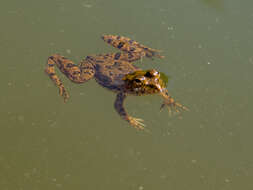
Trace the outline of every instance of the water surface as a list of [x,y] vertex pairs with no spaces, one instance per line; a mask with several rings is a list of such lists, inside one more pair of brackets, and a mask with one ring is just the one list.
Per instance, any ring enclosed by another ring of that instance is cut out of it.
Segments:
[[[14,1],[2,1],[0,8],[1,31],[0,36],[1,67],[0,126],[0,189],[9,190],[98,189],[146,190],[161,189],[182,190],[186,189],[203,190],[253,190],[252,111],[253,79],[252,75],[253,65],[252,44],[253,24],[252,1],[248,0],[241,2],[234,0],[187,0],[177,1],[155,0],[123,1],[109,0],[71,1],[63,0],[47,1]],[[115,94],[102,88],[93,81],[79,85],[72,83],[58,72],[71,97],[66,105],[58,94],[58,90],[44,73],[44,69],[47,57],[54,53],[59,53],[79,62],[85,55],[118,51],[103,42],[99,37],[103,34],[117,34],[129,37],[153,48],[162,49],[166,59],[153,61],[146,59],[136,64],[143,68],[154,68],[165,73],[170,77],[168,89],[175,99],[190,108],[190,111],[170,117],[166,111],[159,112],[161,101],[159,96],[128,97],[126,103],[126,108],[130,114],[144,119],[150,133],[138,132],[121,119],[113,109]]]

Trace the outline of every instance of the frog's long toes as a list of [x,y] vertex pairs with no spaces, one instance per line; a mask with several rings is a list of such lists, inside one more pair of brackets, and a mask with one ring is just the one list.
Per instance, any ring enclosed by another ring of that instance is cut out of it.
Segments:
[[[175,107],[181,108],[182,110],[189,111],[189,109],[185,106],[183,106],[183,105],[176,102],[175,105]],[[178,111],[179,111],[179,110],[178,109]]]
[[69,97],[70,96],[65,97],[64,95],[64,103],[66,103]]
[[165,106],[164,102],[160,107],[160,113],[162,110]]
[[166,106],[167,106],[168,112],[170,116],[173,114],[177,114],[181,112],[182,110],[189,111],[189,109],[185,106],[181,105],[180,103],[174,102],[165,102],[161,105],[160,110],[164,108]]
[[60,95],[64,98],[64,103],[66,103],[69,97],[69,96],[65,89],[60,88],[60,93],[59,91]]
[[135,128],[139,130],[144,130],[145,124],[141,122],[145,121],[144,120],[139,118],[130,117],[129,120],[130,124]]
[[169,116],[172,116],[172,110],[169,106],[168,109]]
[[190,109],[185,106],[183,106],[182,109],[186,111],[190,111]]
[[140,118],[134,118],[136,121],[143,122],[144,120]]

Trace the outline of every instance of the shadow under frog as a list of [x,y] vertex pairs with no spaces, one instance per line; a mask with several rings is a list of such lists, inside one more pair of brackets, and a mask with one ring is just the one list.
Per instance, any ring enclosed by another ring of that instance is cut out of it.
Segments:
[[174,100],[169,94],[166,88],[166,79],[165,75],[160,73],[156,69],[142,70],[131,63],[144,57],[153,58],[155,57],[160,58],[164,58],[159,53],[160,51],[142,45],[135,41],[125,37],[112,35],[103,35],[102,39],[109,44],[121,50],[122,52],[94,55],[89,55],[77,65],[70,60],[58,54],[55,54],[49,57],[48,60],[45,71],[59,89],[60,94],[64,99],[65,103],[69,97],[69,96],[63,84],[55,72],[55,64],[64,75],[70,80],[75,83],[83,83],[93,78],[102,86],[113,91],[117,94],[114,106],[121,118],[129,122],[134,127],[140,130],[144,129],[143,119],[131,117],[126,111],[123,104],[127,95],[133,95],[160,94],[164,101],[161,107],[162,108],[166,106],[171,113],[171,108],[178,112],[180,110],[187,110],[187,108]]

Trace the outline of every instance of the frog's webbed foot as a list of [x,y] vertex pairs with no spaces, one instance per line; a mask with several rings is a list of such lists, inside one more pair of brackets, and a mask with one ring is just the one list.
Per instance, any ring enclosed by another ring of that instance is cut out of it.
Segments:
[[161,105],[160,110],[161,110],[166,106],[168,109],[170,116],[173,112],[180,113],[180,111],[185,110],[185,111],[189,111],[189,109],[185,106],[184,106],[181,104],[177,102],[173,101],[172,102],[168,101],[163,101],[165,102]]
[[160,108],[161,111],[165,106],[169,109],[168,110],[170,115],[173,113],[180,113],[180,111],[186,110],[184,111],[189,111],[189,109],[185,106],[177,102],[169,95],[167,91],[166,90],[164,94],[162,94],[162,95],[164,99],[164,101]]
[[128,121],[131,125],[132,126],[136,129],[139,130],[144,130],[145,126],[145,124],[141,122],[145,121],[144,120],[139,118],[136,118],[129,116],[127,120],[128,120]]

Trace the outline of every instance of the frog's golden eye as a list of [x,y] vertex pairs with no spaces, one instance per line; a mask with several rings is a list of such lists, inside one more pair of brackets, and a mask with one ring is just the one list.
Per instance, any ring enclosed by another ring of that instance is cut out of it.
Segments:
[[157,76],[161,75],[159,73],[159,72],[153,69],[152,70],[148,70],[145,74],[144,76],[151,78]]

